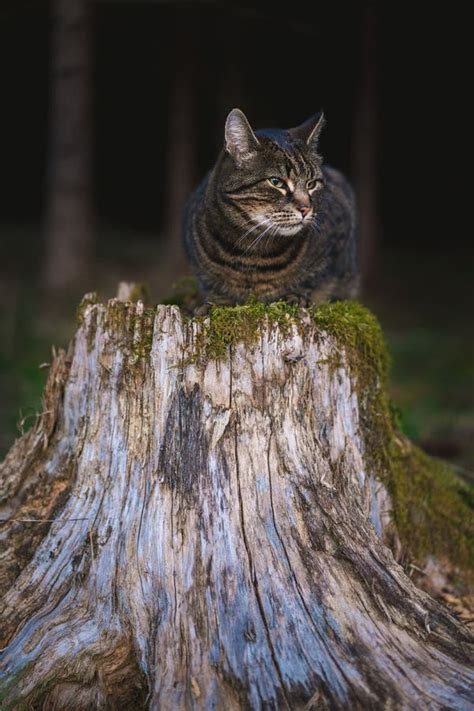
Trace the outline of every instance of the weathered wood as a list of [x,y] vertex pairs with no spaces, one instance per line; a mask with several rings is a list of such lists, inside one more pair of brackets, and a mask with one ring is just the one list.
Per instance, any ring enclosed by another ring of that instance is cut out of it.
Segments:
[[[473,707],[472,636],[450,613],[412,583],[385,543],[395,536],[387,491],[379,480],[361,419],[361,393],[347,352],[303,312],[297,324],[262,324],[257,344],[233,344],[220,362],[204,356],[207,321],[185,321],[176,306],[145,310],[141,302],[124,304],[114,299],[107,305],[90,303],[82,308],[81,323],[67,357],[61,352],[52,364],[46,413],[31,432],[17,442],[1,468],[3,500],[0,505],[6,566],[3,574],[1,692],[5,708],[86,709],[330,708],[335,709],[468,709]],[[24,521],[48,518],[55,523]]]

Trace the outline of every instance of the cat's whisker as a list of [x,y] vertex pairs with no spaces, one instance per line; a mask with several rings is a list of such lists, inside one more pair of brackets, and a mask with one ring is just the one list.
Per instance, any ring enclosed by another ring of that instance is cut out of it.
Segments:
[[258,223],[248,230],[239,238],[235,244],[235,246],[236,246],[240,245],[245,238],[246,237],[257,229],[257,228],[262,227],[269,222],[271,222],[271,218],[267,218],[261,222]]
[[274,235],[277,230],[277,227],[273,224],[271,224],[269,229],[268,229],[262,234],[260,239],[263,240],[264,236],[266,239],[265,238],[264,252],[266,247],[269,243],[269,239],[271,241],[272,236]]
[[253,216],[249,218],[242,222],[241,227],[245,227],[249,225],[250,224],[261,224],[260,222],[256,222],[256,220],[255,216]]
[[267,226],[263,232],[259,235],[257,237],[247,248],[244,252],[244,254],[252,250],[253,247],[257,245],[262,238],[267,234],[269,230],[271,230],[273,226],[273,222],[272,222],[269,217],[269,220],[271,224]]
[[310,224],[311,231],[317,235],[321,234],[321,227],[320,216],[317,214]]
[[273,228],[267,236],[264,247],[264,252],[268,252],[267,251],[271,243],[273,238],[277,232],[279,228],[275,225],[273,225]]
[[268,226],[263,233],[258,235],[257,236],[255,240],[245,249],[243,253],[244,255],[250,252],[251,252],[252,248],[259,242],[262,237],[266,232],[268,228]]
[[[235,246],[238,246],[245,238],[259,227],[260,227],[266,224],[270,219],[271,218],[267,218],[261,222],[259,222],[255,224],[250,228],[239,238],[235,244]],[[254,222],[253,218],[250,222]]]
[[248,229],[236,240],[235,245],[236,246],[238,246],[252,230],[256,228],[256,227],[257,226],[253,225]]

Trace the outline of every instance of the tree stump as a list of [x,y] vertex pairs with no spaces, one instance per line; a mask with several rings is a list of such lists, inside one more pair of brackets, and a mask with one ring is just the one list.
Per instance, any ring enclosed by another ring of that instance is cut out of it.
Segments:
[[[466,566],[473,523],[465,513],[461,483],[448,480],[396,432],[385,391],[385,357],[376,321],[360,305],[339,303],[305,311],[283,304],[214,308],[208,318],[186,319],[175,305],[145,309],[144,304],[111,300],[105,306],[88,297],[79,309],[79,328],[67,353],[60,351],[52,362],[42,412],[34,428],[16,442],[0,469],[2,552],[2,649],[0,697],[5,709],[357,709],[473,709],[472,635],[450,612],[415,585],[392,554],[416,548],[418,555],[448,556],[453,539],[460,566]],[[401,481],[414,476],[431,494],[418,508],[410,486],[402,496]],[[439,500],[446,516],[440,536],[433,534],[432,517]]]

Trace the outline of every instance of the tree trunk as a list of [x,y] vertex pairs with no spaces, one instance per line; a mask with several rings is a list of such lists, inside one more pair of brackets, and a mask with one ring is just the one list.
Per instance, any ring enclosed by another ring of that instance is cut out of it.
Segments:
[[52,0],[53,18],[51,70],[51,97],[46,234],[46,247],[43,283],[49,289],[63,289],[79,283],[90,270],[91,252],[93,242],[94,222],[93,216],[91,155],[92,151],[91,120],[91,50],[90,5],[89,0]]
[[[443,607],[413,584],[386,544],[398,545],[391,497],[381,478],[380,460],[367,427],[367,407],[384,387],[363,328],[359,346],[347,338],[362,307],[339,306],[344,330],[329,326],[332,304],[316,312],[256,304],[232,309],[214,309],[209,318],[186,320],[175,305],[145,309],[141,302],[97,304],[89,297],[80,308],[78,331],[67,354],[61,351],[53,361],[45,394],[45,410],[34,428],[15,443],[0,470],[2,531],[2,697],[5,709],[271,709],[465,709],[472,708],[474,681],[470,632]],[[367,361],[367,370],[359,370],[354,346]]]
[[194,47],[196,33],[189,20],[180,12],[174,26],[175,30],[175,48],[169,63],[173,68],[168,107],[167,161],[166,180],[166,198],[163,235],[165,235],[161,246],[159,278],[163,295],[168,293],[179,277],[183,277],[189,271],[183,245],[182,232],[183,212],[186,201],[197,184],[196,177],[197,150],[199,130],[199,119],[196,103],[196,81],[199,74],[195,67],[199,53]]
[[378,104],[377,81],[377,4],[372,0],[366,0],[362,12],[362,25],[360,36],[359,76],[355,108],[353,156],[353,169],[359,216],[360,250],[361,274],[367,279],[373,276],[378,254],[378,239],[380,231],[379,211],[377,198],[378,172]]

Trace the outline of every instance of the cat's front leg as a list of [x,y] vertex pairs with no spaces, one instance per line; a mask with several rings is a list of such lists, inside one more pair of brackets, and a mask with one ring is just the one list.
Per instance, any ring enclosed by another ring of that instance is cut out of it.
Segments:
[[193,316],[199,317],[208,315],[213,305],[210,303],[206,302],[206,303],[196,306],[193,311]]
[[207,301],[204,303],[200,304],[194,308],[193,313],[194,316],[204,316],[208,315],[214,306],[227,307],[235,306],[236,305],[235,301],[219,299],[214,301]]
[[306,293],[291,293],[286,295],[284,299],[289,305],[303,307],[307,307],[310,305],[311,301],[310,295]]

